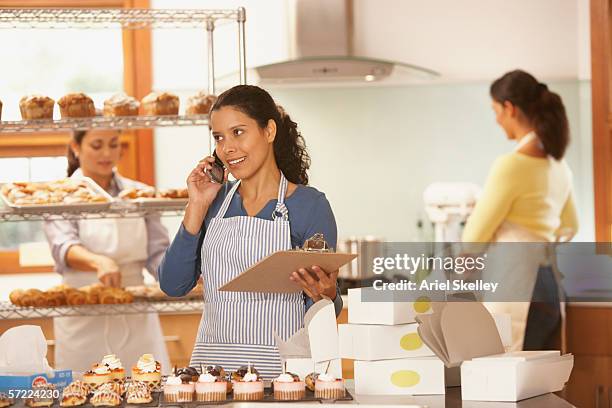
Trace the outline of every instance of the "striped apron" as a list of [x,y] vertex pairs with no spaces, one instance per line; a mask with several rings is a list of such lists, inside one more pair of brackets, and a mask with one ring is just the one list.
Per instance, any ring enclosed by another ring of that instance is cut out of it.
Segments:
[[216,216],[212,219],[207,227],[201,250],[201,267],[204,283],[204,309],[190,365],[197,368],[201,365],[222,365],[229,373],[250,362],[255,366],[265,380],[270,380],[281,373],[280,357],[274,337],[275,332],[285,341],[302,327],[305,310],[302,292],[286,294],[239,292],[218,292],[220,287],[263,258],[277,251],[291,249],[290,225],[288,219],[288,211],[284,203],[288,180],[281,174],[277,204],[270,220],[247,216],[223,218],[240,183],[239,179],[224,200]]

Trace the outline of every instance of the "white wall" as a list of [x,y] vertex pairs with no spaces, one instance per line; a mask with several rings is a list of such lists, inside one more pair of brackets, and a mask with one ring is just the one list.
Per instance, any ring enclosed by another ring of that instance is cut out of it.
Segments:
[[[321,89],[274,89],[272,94],[295,117],[304,133],[313,161],[311,183],[327,194],[337,217],[340,236],[373,234],[392,240],[408,240],[414,237],[416,220],[423,215],[421,192],[431,181],[470,181],[482,183],[494,157],[512,148],[495,124],[488,95],[488,85],[491,78],[515,67],[530,69],[562,96],[568,110],[573,140],[567,156],[575,175],[577,199],[582,226],[579,240],[593,240],[593,211],[590,82],[577,78],[588,78],[588,0],[542,0],[536,1],[468,0],[460,2],[437,0],[422,2],[414,0],[356,0],[356,25],[369,20],[359,38],[360,47],[381,57],[402,59],[409,54],[417,58],[406,60],[441,70],[444,75],[442,80],[426,85]],[[204,34],[195,31],[157,30],[154,37],[154,88],[175,90],[183,98],[195,90],[206,87]],[[207,128],[183,128],[179,129],[161,129],[156,132],[156,175],[159,187],[183,186],[186,175],[197,161],[208,153]],[[247,60],[249,64],[281,57],[284,51],[283,33],[286,26],[284,1],[276,0],[268,2],[247,1]],[[224,72],[232,71],[231,59],[235,57],[235,27],[230,25],[227,37],[217,36],[216,50]],[[239,2],[154,0],[154,7],[234,6]],[[179,219],[167,219],[171,230],[177,227]],[[393,36],[389,30],[401,33]]]

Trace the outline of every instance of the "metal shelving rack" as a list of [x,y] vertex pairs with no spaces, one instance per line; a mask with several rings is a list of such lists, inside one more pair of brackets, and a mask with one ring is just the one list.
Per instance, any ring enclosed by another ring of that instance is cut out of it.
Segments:
[[203,308],[203,299],[188,299],[186,300],[148,301],[137,301],[132,303],[124,304],[89,305],[69,306],[47,307],[19,307],[7,302],[0,302],[0,319],[31,319],[60,317],[83,316],[98,316],[124,314],[155,313],[164,314],[174,314],[202,312]]
[[[237,22],[239,75],[239,84],[246,84],[245,31],[246,13],[244,7],[232,10],[209,10],[131,9],[27,9],[0,9],[0,29],[30,29],[51,28],[64,29],[117,28],[121,29],[170,28],[202,28],[206,30],[208,49],[208,93],[215,94],[214,53],[214,30],[217,25],[230,22]],[[179,299],[159,301],[138,301],[128,304],[68,306],[37,308],[39,307],[18,307],[6,302],[0,302],[0,319],[26,319],[74,316],[92,316],[145,313],[190,313],[202,311],[203,303],[202,299]],[[182,126],[208,126],[208,115],[190,116],[155,116],[75,118],[56,120],[10,121],[0,122],[0,132],[5,133],[62,131],[96,129],[129,129]],[[103,211],[43,211],[35,209],[17,211],[0,208],[0,222],[14,221],[122,217],[137,217],[154,214],[181,214],[184,210],[184,203],[142,206],[128,203],[113,203],[110,208]]]

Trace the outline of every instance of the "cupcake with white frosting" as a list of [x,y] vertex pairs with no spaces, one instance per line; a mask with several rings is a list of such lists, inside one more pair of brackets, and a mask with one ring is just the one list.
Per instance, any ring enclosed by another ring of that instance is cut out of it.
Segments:
[[225,379],[220,376],[213,375],[211,372],[205,372],[199,376],[198,380],[195,385],[196,399],[199,401],[211,402],[216,401],[222,401],[226,400],[227,388],[227,383]]
[[233,381],[232,379],[233,386],[234,400],[243,401],[254,401],[263,399],[264,395],[264,382],[255,369],[252,368],[249,363],[248,367],[241,367],[232,375]]
[[99,365],[106,365],[110,371],[111,375],[111,380],[117,382],[124,383],[125,379],[125,370],[120,359],[114,354],[105,355]]
[[174,375],[167,378],[163,389],[165,401],[171,403],[192,402],[195,386],[193,382],[188,378],[182,378],[179,376]]
[[302,400],[305,396],[305,382],[300,379],[298,375],[287,372],[283,373],[273,380],[273,395],[276,400]]
[[132,368],[132,377],[133,381],[137,381],[144,382],[148,387],[150,391],[161,389],[161,366],[160,362],[156,361],[152,354],[143,354]]
[[339,379],[334,376],[330,375],[326,373],[323,373],[318,375],[315,382],[315,398],[328,399],[334,399],[343,398],[345,395],[345,389],[344,380],[341,378]]

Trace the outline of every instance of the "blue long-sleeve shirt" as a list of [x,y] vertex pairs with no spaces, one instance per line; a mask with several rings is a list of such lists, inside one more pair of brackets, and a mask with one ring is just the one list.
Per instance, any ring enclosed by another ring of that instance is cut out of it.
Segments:
[[[159,281],[162,290],[170,296],[182,296],[188,293],[196,284],[201,274],[201,247],[206,232],[206,228],[212,218],[216,216],[225,198],[235,182],[229,182],[224,185],[211,205],[198,234],[192,235],[181,225],[173,241],[166,251],[158,270]],[[306,240],[316,233],[323,233],[327,242],[332,248],[336,248],[337,238],[337,228],[334,215],[328,201],[323,193],[311,187],[298,185],[295,191],[285,199],[285,204],[288,210],[291,234],[291,244],[293,248],[302,246]],[[247,216],[240,194],[236,190],[224,218],[239,216]],[[272,200],[255,216],[262,219],[272,220],[272,215],[278,200]],[[334,302],[336,315],[340,314],[343,304],[338,288]],[[314,302],[311,298],[304,294],[305,306],[307,310]]]

